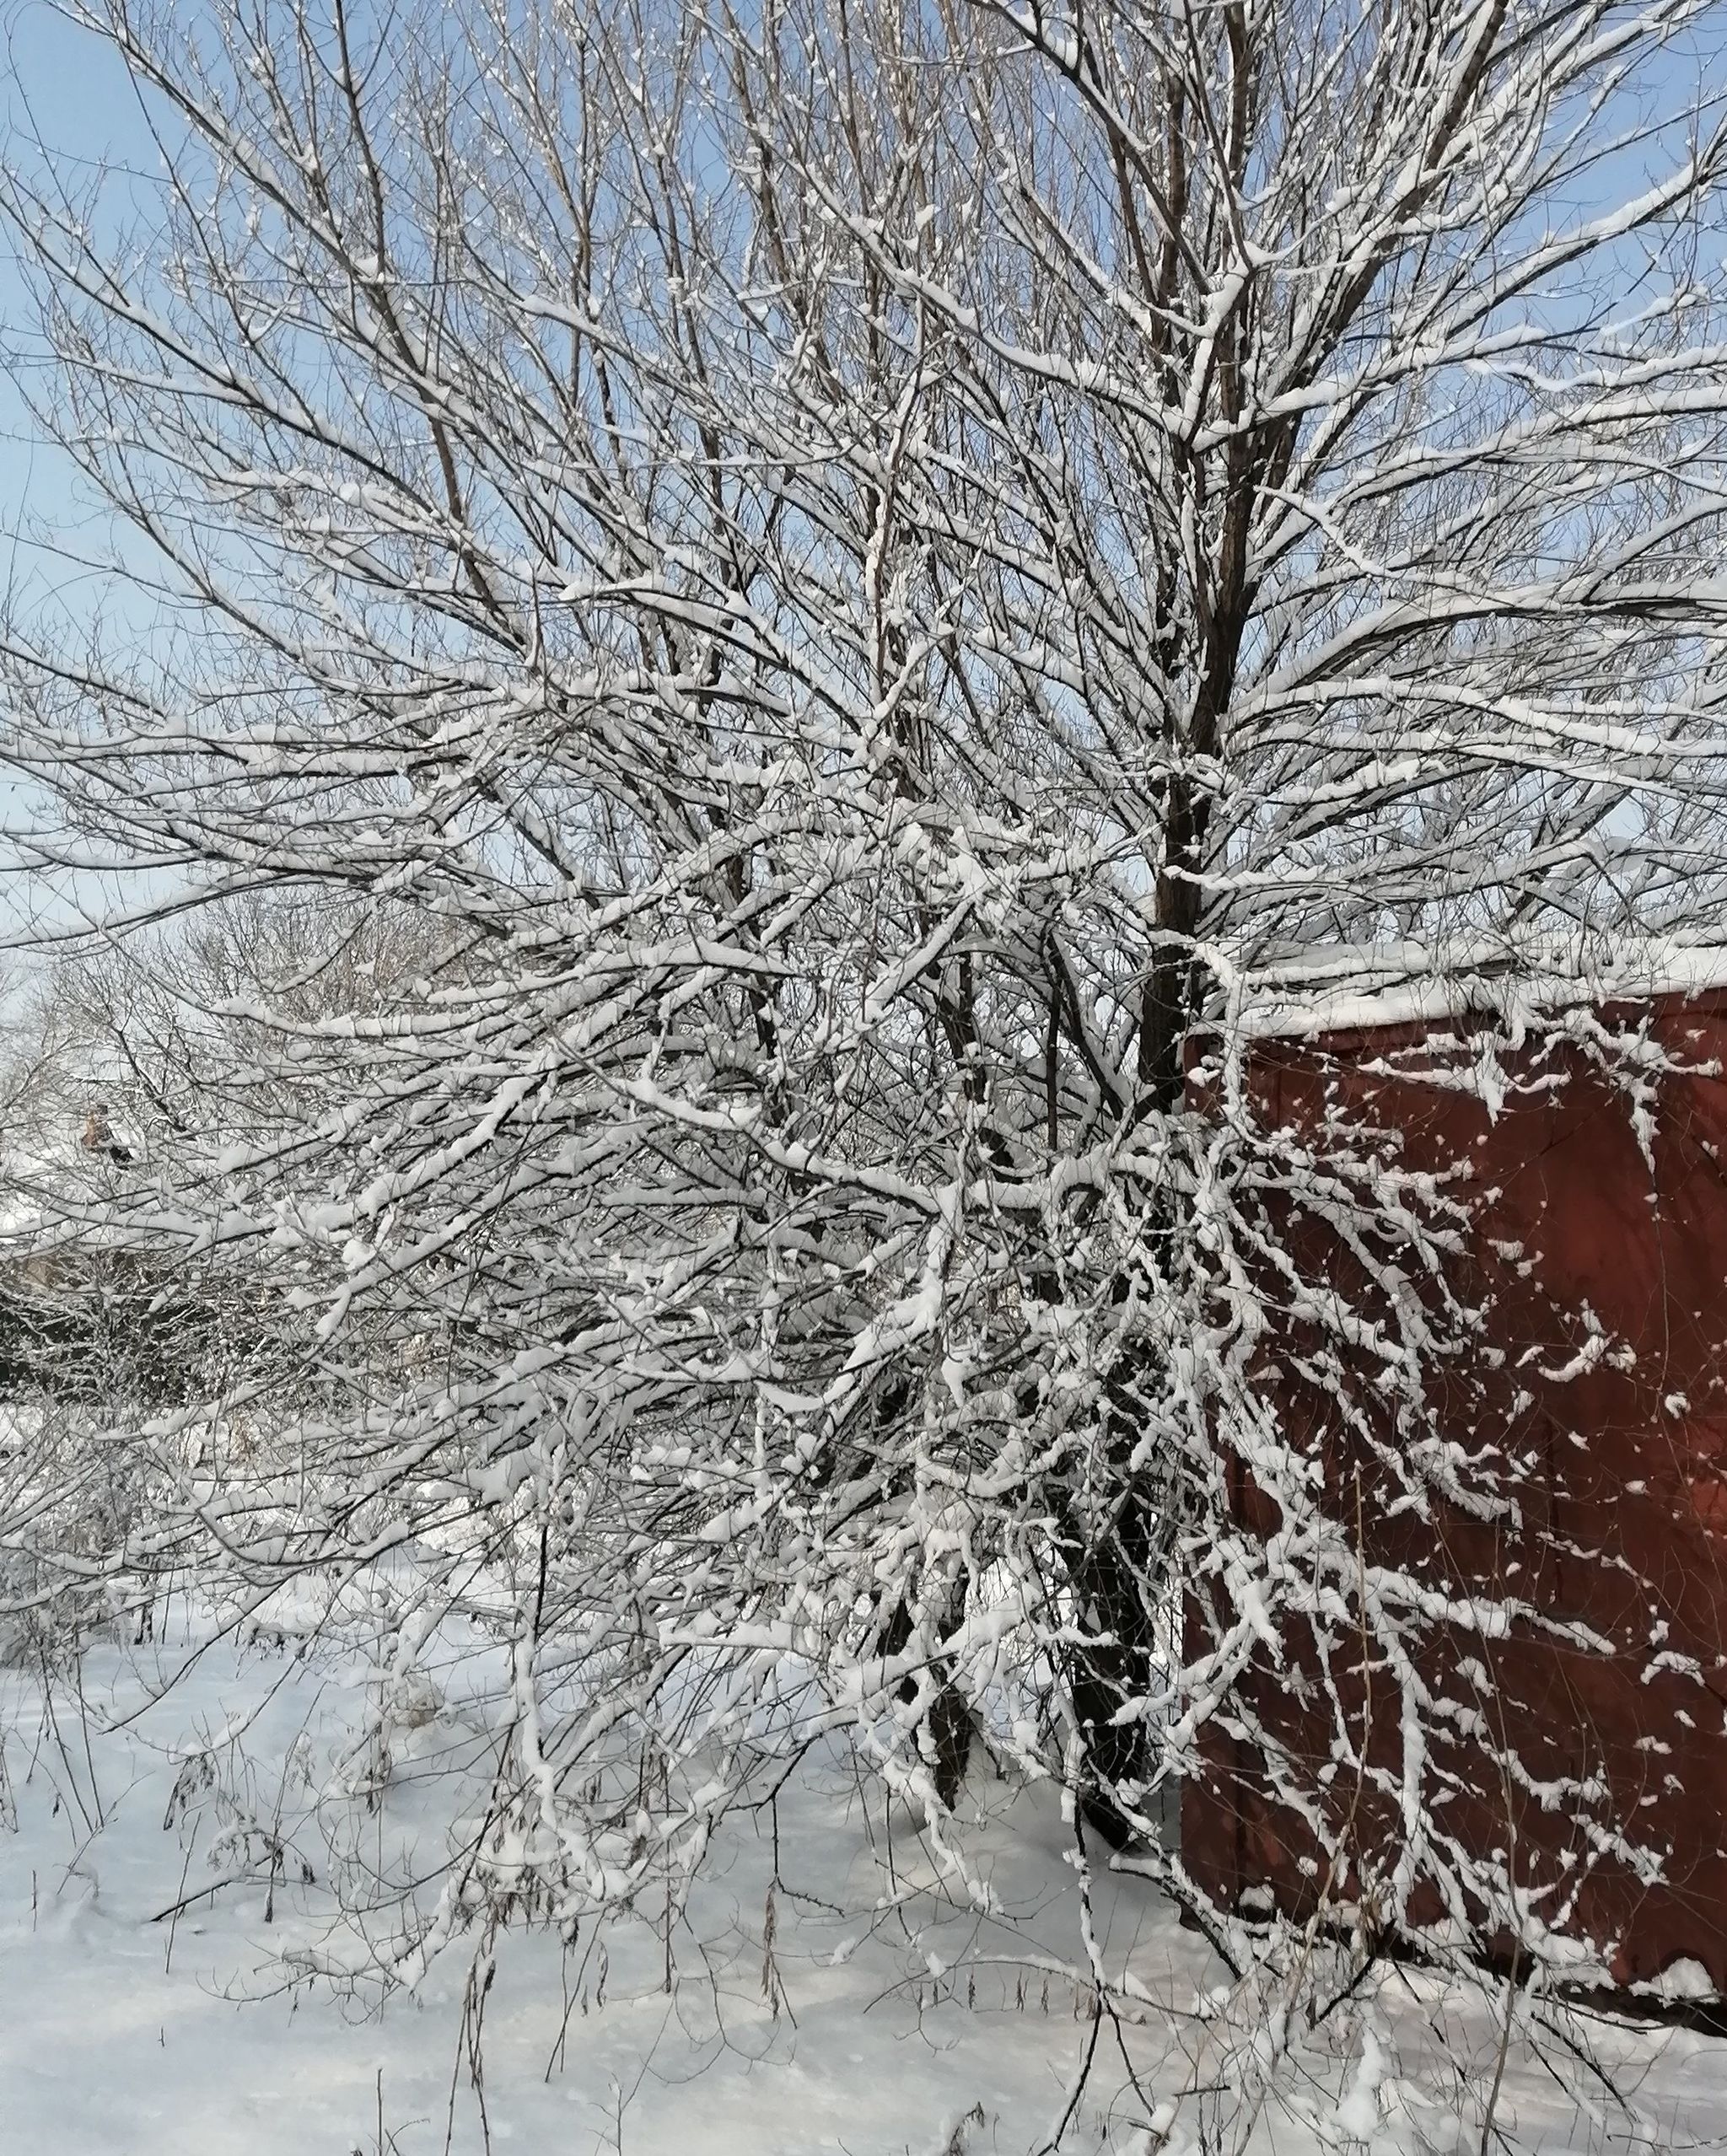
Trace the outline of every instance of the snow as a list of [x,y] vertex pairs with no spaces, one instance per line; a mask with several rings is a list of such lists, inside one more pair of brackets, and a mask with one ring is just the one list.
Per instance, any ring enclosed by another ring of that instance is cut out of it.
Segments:
[[[441,1761],[463,1737],[461,1664],[436,1665],[396,1729],[395,1771],[375,1813],[342,1780],[374,1661],[295,1635],[239,1648],[200,1619],[169,1644],[98,1644],[74,1680],[16,1667],[0,1672],[6,1861],[0,1869],[0,2071],[9,2148],[74,2156],[428,2156],[506,2149],[715,2156],[927,2156],[1037,2148],[1063,2111],[1089,2031],[1089,1990],[1075,1975],[1080,1885],[1056,1803],[981,1777],[968,1788],[998,1915],[950,1898],[909,1814],[884,1815],[837,1756],[816,1756],[769,1815],[728,1827],[674,1949],[679,1974],[667,1992],[664,1938],[643,1922],[573,1944],[523,1932],[498,1940],[476,2089],[464,2031],[471,1962],[458,1946],[408,1995],[307,1978],[298,1959],[331,1944],[331,1866],[358,1882],[371,1857],[433,1834]],[[1470,2109],[1491,2081],[1500,2037],[1488,2005],[1411,1969],[1364,1996],[1360,2017],[1309,2041],[1247,2146],[1248,2156],[1427,2156],[1479,2145]],[[1201,2156],[1195,2101],[1231,1990],[1225,1972],[1143,1881],[1121,1876],[1093,1882],[1093,1922],[1100,1953],[1127,1965],[1122,2034],[1137,2091],[1109,2032],[1062,2146],[1077,2151]],[[1585,2018],[1577,2030],[1629,2101],[1622,2113],[1575,2061],[1554,2077],[1513,2042],[1500,2114],[1508,2147],[1550,2156],[1727,2145],[1727,2044],[1693,2031]],[[261,1824],[282,1839],[273,1891],[261,1842],[243,1836]],[[78,1689],[94,1721],[88,1743],[78,1718]]]
[[1249,1037],[1306,1036],[1436,1022],[1474,1008],[1552,1012],[1569,1005],[1698,995],[1727,987],[1727,948],[1666,939],[1637,939],[1577,949],[1549,942],[1520,945],[1504,942],[1432,945],[1413,942],[1359,947],[1328,947],[1287,966],[1267,966],[1256,975],[1240,1017],[1241,1030]]

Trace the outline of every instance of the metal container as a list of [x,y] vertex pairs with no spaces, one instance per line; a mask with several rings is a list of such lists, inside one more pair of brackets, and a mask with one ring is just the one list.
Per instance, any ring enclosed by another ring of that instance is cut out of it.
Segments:
[[[1566,1081],[1498,1105],[1383,1068],[1432,1039],[1433,1026],[1364,1027],[1307,1041],[1267,1039],[1253,1048],[1252,1091],[1277,1125],[1315,1128],[1329,1098],[1403,1132],[1406,1159],[1439,1169],[1467,1160],[1476,1218],[1468,1285],[1489,1302],[1486,1386],[1458,1408],[1466,1444],[1488,1423],[1531,1463],[1517,1519],[1485,1522],[1455,1511],[1384,1518],[1370,1471],[1287,1374],[1277,1377],[1289,1429],[1314,1446],[1329,1498],[1358,1543],[1362,1563],[1424,1567],[1447,1589],[1514,1597],[1589,1629],[1595,1648],[1558,1645],[1525,1622],[1491,1640],[1465,1625],[1434,1624],[1420,1653],[1422,1682],[1469,1711],[1420,1766],[1435,1822],[1461,1848],[1491,1859],[1577,1956],[1579,1970],[1622,1985],[1653,1981],[1682,1960],[1727,1995],[1727,991],[1602,1008],[1603,1026],[1640,1026],[1686,1070],[1654,1079],[1640,1103],[1578,1047],[1547,1057]],[[1279,1657],[1264,1656],[1235,1695],[1299,1763],[1332,1831],[1357,1854],[1347,1876],[1331,1875],[1299,1808],[1271,1787],[1255,1750],[1213,1726],[1181,1809],[1183,1861],[1220,1902],[1310,1913],[1324,1899],[1348,1907],[1407,1838],[1393,1803],[1336,1757],[1339,1708],[1315,1696],[1321,1656],[1294,1624]],[[1352,1745],[1394,1779],[1407,1757],[1393,1682],[1370,1651],[1328,1656]],[[1347,1262],[1314,1223],[1293,1217],[1286,1227],[1311,1273]],[[1275,1529],[1275,1511],[1239,1470],[1230,1483],[1238,1519],[1262,1534]],[[1418,1865],[1402,1915],[1418,1926],[1446,1917],[1428,1871]],[[1543,1374],[1590,1356],[1589,1311],[1612,1349],[1563,1380]],[[1187,1623],[1201,1637],[1207,1612],[1193,1604]]]

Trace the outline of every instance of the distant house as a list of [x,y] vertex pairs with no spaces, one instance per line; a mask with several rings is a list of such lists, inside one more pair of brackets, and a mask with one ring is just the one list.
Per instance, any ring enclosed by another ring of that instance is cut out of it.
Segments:
[[[1488,1304],[1488,1418],[1531,1464],[1520,1520],[1385,1516],[1361,1452],[1339,1439],[1321,1402],[1282,1379],[1288,1427],[1311,1444],[1324,1488],[1359,1545],[1364,1579],[1378,1563],[1416,1569],[1447,1592],[1511,1596],[1588,1627],[1600,1650],[1556,1644],[1525,1622],[1493,1639],[1464,1624],[1434,1623],[1421,1657],[1420,1681],[1463,1710],[1427,1758],[1410,1760],[1391,1675],[1374,1659],[1294,1619],[1238,1689],[1237,1702],[1299,1762],[1306,1789],[1321,1792],[1322,1836],[1264,1772],[1260,1755],[1215,1725],[1181,1808],[1182,1858],[1197,1879],[1224,1903],[1310,1912],[1324,1895],[1349,1903],[1403,1842],[1391,1788],[1403,1771],[1422,1773],[1443,1834],[1502,1868],[1509,1888],[1598,1976],[1621,1985],[1656,1980],[1671,1970],[1727,1994],[1727,986],[1691,986],[1683,976],[1593,1011],[1605,1025],[1636,1024],[1687,1071],[1653,1079],[1641,1100],[1606,1079],[1583,1044],[1547,1051],[1541,1068],[1565,1080],[1493,1103],[1397,1071],[1453,1019],[1432,987],[1387,1002],[1334,1008],[1305,1038],[1265,1024],[1251,1053],[1251,1089],[1276,1125],[1315,1128],[1329,1100],[1402,1132],[1409,1160],[1441,1169],[1466,1157],[1477,1208],[1472,1284]],[[1274,1530],[1272,1509],[1243,1471],[1233,1483],[1239,1518],[1257,1533]],[[1404,1915],[1424,1925],[1446,1914],[1420,1867],[1407,1884]],[[1320,1226],[1292,1218],[1289,1229],[1321,1277],[1332,1259]],[[1352,1768],[1332,1741],[1341,1717],[1383,1782]],[[1531,1070],[1535,1051],[1512,1035],[1498,1053],[1508,1068]],[[1354,1854],[1347,1877],[1321,1859],[1326,1836]],[[1569,1329],[1573,1371],[1559,1379],[1552,1347]],[[1203,1636],[1212,1613],[1194,1603],[1189,1632]]]
[[134,1180],[142,1149],[135,1137],[117,1132],[108,1105],[99,1100],[36,1126],[28,1147],[14,1143],[0,1153],[0,1403],[46,1400],[63,1402],[175,1405],[203,1384],[221,1321],[220,1299],[191,1287],[165,1253],[146,1250],[103,1218],[103,1210]]
[[132,1148],[114,1133],[107,1107],[100,1104],[89,1109],[80,1138],[80,1144],[84,1153],[123,1165],[130,1164],[134,1157]]

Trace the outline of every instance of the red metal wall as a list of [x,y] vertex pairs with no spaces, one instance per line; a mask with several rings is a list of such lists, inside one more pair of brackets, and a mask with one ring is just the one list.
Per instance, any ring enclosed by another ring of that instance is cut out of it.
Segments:
[[[1515,1589],[1612,1643],[1609,1653],[1558,1647],[1524,1628],[1498,1642],[1436,1628],[1423,1671],[1446,1696],[1471,1696],[1461,1664],[1490,1664],[1489,1712],[1536,1786],[1509,1787],[1492,1746],[1460,1738],[1436,1751],[1432,1772],[1456,1785],[1438,1816],[1465,1847],[1503,1852],[1520,1883],[1584,1879],[1566,1928],[1622,1982],[1651,1979],[1681,1957],[1701,1964],[1727,1994],[1727,1076],[1669,1076],[1659,1081],[1652,1175],[1640,1152],[1626,1100],[1576,1051],[1566,1051],[1566,1085],[1488,1114],[1478,1099],[1372,1073],[1364,1065],[1422,1036],[1411,1029],[1331,1035],[1317,1043],[1267,1042],[1256,1052],[1256,1091],[1281,1124],[1315,1126],[1329,1092],[1406,1136],[1406,1159],[1437,1169],[1471,1159],[1478,1281],[1493,1297],[1493,1341],[1506,1352],[1498,1406],[1536,1464],[1520,1535],[1459,1517],[1391,1524],[1368,1511],[1361,1524],[1364,1561],[1422,1564],[1463,1585]],[[1255,1755],[1217,1729],[1208,1739],[1205,1776],[1184,1790],[1181,1850],[1193,1876],[1222,1901],[1258,1886],[1299,1914],[1317,1900],[1313,1836],[1256,1771]],[[1239,1697],[1302,1759],[1317,1788],[1333,1742],[1333,1711],[1302,1706],[1289,1674],[1303,1651],[1294,1639],[1281,1669],[1268,1655],[1245,1679]],[[1727,992],[1601,1013],[1606,1022],[1648,1017],[1655,1038],[1685,1062],[1727,1062]],[[1540,1783],[1559,1774],[1596,1778],[1595,1818],[1627,1821],[1660,1866],[1656,1878],[1601,1855],[1575,1806],[1544,1804]],[[1583,1304],[1636,1353],[1630,1368],[1602,1364],[1567,1384],[1546,1383],[1519,1357],[1584,1335]],[[1371,1759],[1394,1766],[1401,1741],[1389,1686],[1368,1660],[1345,1707]],[[1354,1847],[1383,1857],[1401,1831],[1389,1809],[1343,1776],[1323,1798],[1335,1825],[1348,1805]],[[1407,1902],[1412,1921],[1434,1922],[1439,1902],[1419,1882]],[[1241,1515],[1268,1530],[1262,1500],[1244,1488]],[[1512,1243],[1536,1261],[1527,1277],[1494,1247]],[[1514,1388],[1533,1398],[1513,1412]]]

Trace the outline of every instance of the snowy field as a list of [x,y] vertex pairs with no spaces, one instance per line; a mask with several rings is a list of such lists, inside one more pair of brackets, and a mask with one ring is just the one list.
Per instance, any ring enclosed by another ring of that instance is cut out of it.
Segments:
[[[983,1780],[967,1796],[985,1811],[999,1922],[944,1896],[913,1822],[882,1811],[837,1761],[811,1766],[767,1813],[732,1829],[672,1946],[648,1922],[574,1943],[519,1933],[500,1941],[476,2046],[471,1954],[459,1944],[410,1997],[305,1977],[295,1956],[341,1946],[340,1904],[356,1905],[380,1864],[438,1857],[437,1797],[473,1742],[455,1683],[433,1686],[402,1726],[383,1804],[358,1796],[353,1737],[373,1675],[363,1655],[206,1639],[200,1646],[99,1646],[76,1680],[12,1666],[3,1673],[5,1862],[0,1871],[0,2146],[51,2156],[416,2156],[492,2149],[649,2156],[1032,2151],[1063,2116],[1090,2032],[1089,1994],[1070,1976],[1079,1937],[1078,1884],[1054,1806]],[[1288,2065],[1246,2143],[1256,2156],[1448,2156],[1481,2147],[1479,2108],[1502,2046],[1491,2012],[1418,1974],[1394,1974],[1358,2013],[1353,2002]],[[1194,2152],[1231,2074],[1224,1971],[1149,1889],[1122,1879],[1098,1895],[1099,1947],[1144,1996],[1102,2034],[1061,2146],[1078,2151]],[[1509,2047],[1492,2148],[1560,2153],[1727,2149],[1727,2045],[1695,2032],[1568,2016],[1541,2062],[1521,2037]]]

